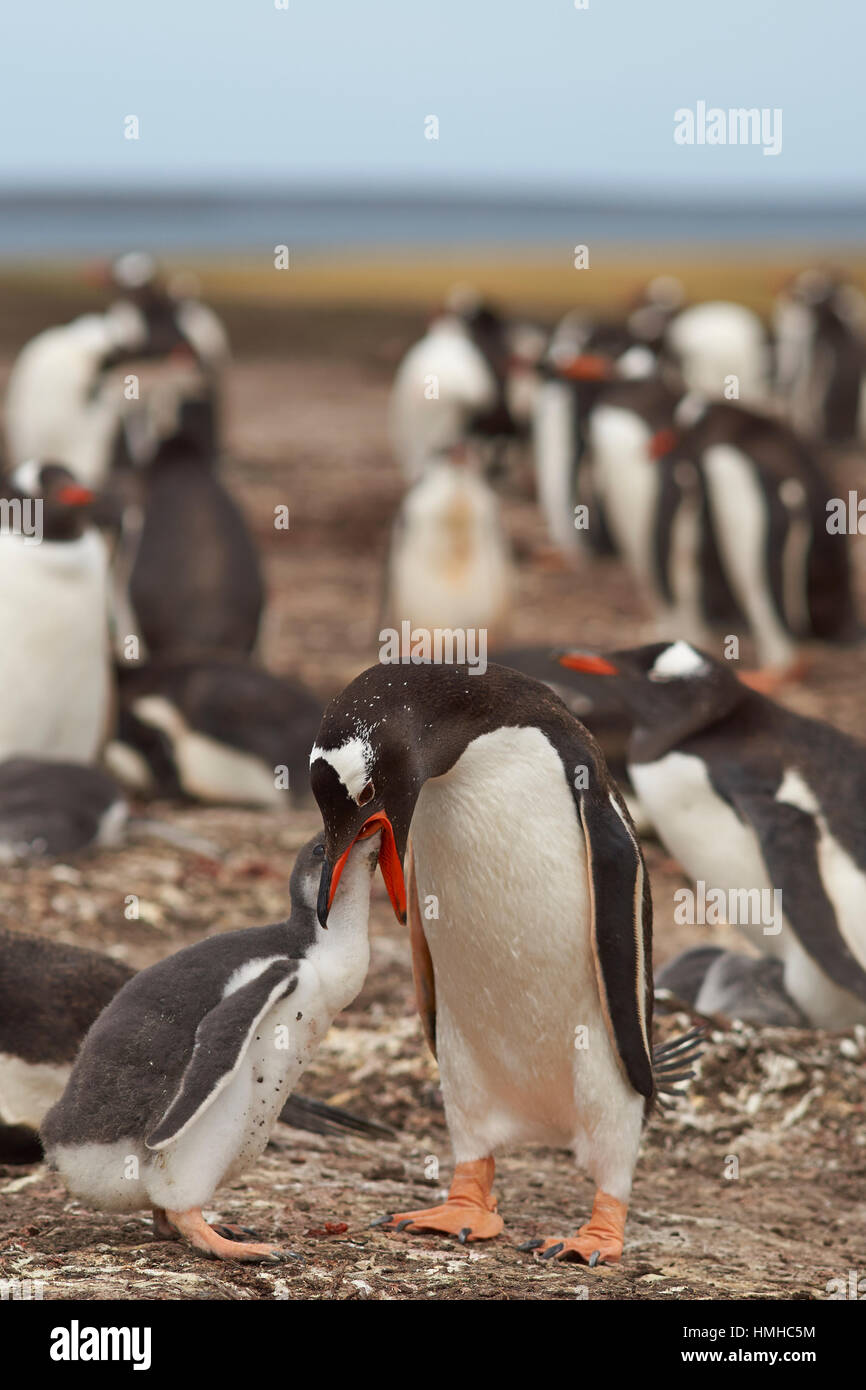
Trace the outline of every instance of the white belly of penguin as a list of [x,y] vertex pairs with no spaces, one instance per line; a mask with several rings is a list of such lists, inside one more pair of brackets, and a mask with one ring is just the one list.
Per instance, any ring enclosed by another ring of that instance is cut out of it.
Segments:
[[479,1157],[516,1142],[579,1143],[582,1121],[604,1097],[611,1108],[634,1099],[621,1073],[602,1016],[593,960],[586,852],[576,808],[560,758],[545,736],[535,728],[510,728],[483,735],[472,742],[449,773],[424,785],[411,826],[421,915],[434,966],[437,1009],[437,1048],[450,1132],[458,1161]]
[[[653,763],[628,765],[631,780],[668,850],[679,860],[689,877],[703,880],[707,889],[763,891],[760,920],[736,923],[737,930],[762,954],[783,961],[785,989],[815,1026],[844,1026],[864,1019],[863,1005],[852,995],[836,986],[804,949],[785,917],[782,898],[775,923],[762,908],[772,902],[773,885],[755,831],[715,792],[702,759],[674,751]],[[707,928],[695,923],[696,938]]]
[[273,1007],[258,1026],[235,1076],[199,1119],[173,1144],[159,1154],[152,1155],[147,1185],[150,1201],[170,1209],[185,1210],[206,1203],[219,1185],[250,1168],[265,1148],[279,1114],[332,1021],[320,988],[318,972],[306,963],[301,965],[297,989]]

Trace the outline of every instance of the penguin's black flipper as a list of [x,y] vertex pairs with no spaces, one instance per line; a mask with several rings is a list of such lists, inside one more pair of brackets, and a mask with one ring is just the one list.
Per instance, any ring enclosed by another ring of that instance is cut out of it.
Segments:
[[395,1138],[395,1132],[390,1126],[358,1116],[340,1107],[336,1107],[309,1097],[294,1095],[289,1098],[279,1117],[280,1121],[297,1129],[324,1135],[334,1135],[349,1132],[371,1138]]
[[612,1036],[629,1079],[636,1091],[649,1099],[654,1093],[653,1064],[649,1039],[652,1005],[652,981],[650,973],[652,910],[645,867],[637,840],[629,824],[628,815],[610,789],[582,790],[578,799],[589,865],[593,947],[602,1004]]
[[752,825],[761,842],[761,850],[772,884],[781,892],[781,902],[785,917],[808,955],[835,984],[866,1003],[866,971],[850,949],[840,930],[835,910],[825,888],[818,862],[819,829],[812,814],[766,793],[735,787],[722,787],[722,791],[730,799],[739,815]]
[[177,1138],[221,1093],[240,1067],[247,1048],[262,1018],[277,1000],[291,993],[297,984],[297,962],[287,956],[277,960],[258,976],[222,999],[202,1020],[197,1029],[193,1052],[184,1072],[178,1092],[160,1121],[145,1140],[147,1148],[158,1151]]

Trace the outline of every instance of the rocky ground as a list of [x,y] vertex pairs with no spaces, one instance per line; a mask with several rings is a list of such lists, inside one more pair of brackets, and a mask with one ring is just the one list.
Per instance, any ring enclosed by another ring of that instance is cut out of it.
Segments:
[[[394,1140],[323,1139],[281,1127],[257,1169],[217,1195],[219,1215],[251,1225],[305,1258],[276,1267],[231,1267],[208,1262],[181,1246],[155,1240],[148,1216],[108,1217],[83,1210],[46,1169],[0,1169],[0,1276],[43,1280],[45,1299],[554,1299],[584,1297],[622,1299],[823,1298],[830,1280],[866,1271],[866,1034],[714,1028],[690,1096],[673,1115],[651,1119],[637,1172],[624,1261],[615,1270],[537,1262],[515,1246],[535,1234],[568,1233],[585,1218],[593,1192],[565,1152],[526,1151],[503,1158],[496,1181],[508,1233],[492,1244],[464,1247],[432,1237],[386,1236],[368,1225],[385,1212],[430,1204],[449,1179],[450,1159],[436,1072],[414,1015],[408,943],[376,883],[371,974],[359,999],[335,1024],[302,1088],[394,1126]],[[389,364],[363,333],[336,335],[331,348],[242,356],[230,373],[228,481],[246,507],[265,559],[270,597],[262,654],[273,669],[302,676],[325,698],[375,657],[384,549],[402,483],[388,455],[383,426]],[[139,968],[206,934],[284,916],[293,852],[317,826],[314,810],[271,813],[157,804],[145,814],[180,826],[192,839],[186,850],[146,839],[63,864],[5,869],[0,888],[0,919],[15,928],[100,948]],[[541,569],[531,557],[544,535],[520,469],[503,502],[520,569],[511,641],[624,645],[647,636],[646,617],[622,569],[607,562],[573,572]],[[862,732],[863,653],[818,651],[806,682],[783,697],[801,711],[829,718],[856,735]],[[648,844],[657,920],[656,959],[715,936],[711,929],[673,926],[673,892],[684,881],[658,845]],[[857,485],[858,460],[837,461],[840,486]],[[659,1037],[690,1026],[682,1015],[657,1020]],[[291,508],[289,532],[272,526],[278,504]],[[139,898],[138,920],[123,915],[130,893]],[[862,612],[864,566],[858,557]]]

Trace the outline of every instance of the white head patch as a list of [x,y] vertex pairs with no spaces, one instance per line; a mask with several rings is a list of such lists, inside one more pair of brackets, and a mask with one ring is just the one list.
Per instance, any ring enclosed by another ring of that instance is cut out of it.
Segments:
[[681,639],[668,647],[658,657],[649,673],[649,679],[659,681],[669,680],[702,674],[709,669],[708,664],[695,649]]
[[31,497],[38,496],[41,490],[41,463],[35,459],[30,459],[17,466],[11,475],[14,486],[21,492]]
[[372,747],[366,739],[355,737],[348,740],[336,749],[322,749],[316,745],[311,749],[310,766],[318,759],[325,761],[334,769],[350,797],[356,799],[369,779],[370,770],[374,760]]

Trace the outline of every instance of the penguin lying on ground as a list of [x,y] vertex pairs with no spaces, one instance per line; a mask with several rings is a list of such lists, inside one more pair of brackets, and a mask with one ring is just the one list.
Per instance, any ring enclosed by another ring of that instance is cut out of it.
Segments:
[[109,766],[123,783],[149,795],[174,797],[182,795],[207,802],[278,806],[290,799],[297,805],[309,797],[307,758],[321,714],[321,701],[298,682],[270,674],[243,655],[216,652],[168,655],[137,666],[118,668],[119,711],[117,732],[105,755]]
[[655,979],[657,1004],[667,990],[675,1005],[686,1004],[702,1014],[721,1016],[761,1026],[802,1027],[807,1023],[801,1011],[787,995],[784,988],[784,966],[781,961],[767,957],[755,958],[714,947],[697,947],[683,953],[656,972]]
[[258,553],[241,512],[217,475],[216,445],[208,401],[187,399],[180,404],[176,429],[162,444],[142,475],[142,526],[129,561],[129,599],[142,656],[192,649],[250,652],[256,644],[264,600]]
[[0,763],[0,864],[43,855],[57,857],[75,853],[91,845],[111,845],[117,843],[127,817],[127,806],[121,790],[113,778],[99,769],[72,763],[16,758]]
[[514,579],[509,544],[503,528],[498,500],[479,472],[476,458],[462,445],[427,462],[422,476],[407,493],[394,520],[387,566],[383,621],[398,630],[408,620],[412,629],[483,629],[491,646],[507,628]]
[[223,934],[200,942],[139,973],[123,987],[86,1036],[65,1092],[43,1121],[41,1134],[48,1161],[61,1172],[71,1192],[85,1203],[107,1210],[130,1211],[152,1204],[156,1229],[165,1237],[183,1236],[198,1250],[221,1259],[276,1260],[285,1256],[274,1244],[233,1238],[252,1234],[244,1228],[211,1227],[201,1214],[217,1187],[249,1166],[263,1151],[280,1112],[334,1018],[361,990],[369,960],[367,928],[372,875],[380,852],[379,826],[349,856],[327,932],[315,920],[323,859],[322,835],[310,840],[299,853],[291,879],[292,917],[275,925]]
[[311,756],[311,781],[325,824],[326,863],[321,882],[318,919],[324,924],[358,836],[383,828],[382,873],[398,917],[409,916],[417,997],[426,1035],[438,1057],[447,1119],[457,1166],[445,1204],[384,1219],[391,1228],[454,1234],[462,1241],[496,1237],[504,1229],[493,1192],[494,1152],[523,1141],[570,1147],[598,1184],[592,1217],[575,1235],[531,1242],[546,1257],[616,1262],[621,1256],[626,1212],[642,1127],[656,1090],[652,1053],[651,904],[642,855],[628,815],[594,740],[547,687],[514,671],[491,665],[480,675],[459,664],[378,665],[364,672],[328,705]]
[[560,656],[564,665],[583,674],[588,688],[611,680],[618,686],[617,698],[630,704],[635,725],[627,756],[629,775],[663,843],[692,878],[723,897],[726,919],[747,917],[738,924],[761,953],[782,962],[786,995],[813,1026],[839,1028],[866,1021],[866,930],[863,908],[866,879],[866,748],[824,722],[797,715],[746,687],[728,667],[680,640],[603,655],[573,651]]
[[[48,1110],[59,1100],[69,1081],[75,1058],[86,1032],[134,973],[129,967],[101,953],[0,927],[0,1163],[35,1163],[44,1156],[37,1132]],[[394,1135],[388,1127],[308,1097],[293,1094],[286,1102],[279,1117],[282,1122],[299,1130],[328,1135],[352,1133],[368,1138]]]
[[[89,763],[97,756],[107,731],[110,696],[107,613],[107,552],[103,539],[90,522],[92,495],[58,464],[32,462],[21,465],[3,485],[4,520],[0,527],[0,759],[23,754]],[[28,525],[41,523],[41,535],[22,533],[21,522],[29,517]]]

